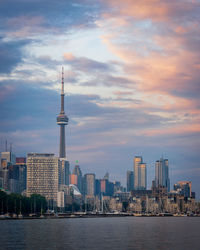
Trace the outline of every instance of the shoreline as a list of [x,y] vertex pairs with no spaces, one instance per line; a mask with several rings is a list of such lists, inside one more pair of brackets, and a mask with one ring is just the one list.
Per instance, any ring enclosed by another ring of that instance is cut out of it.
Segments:
[[54,214],[46,215],[38,216],[40,215],[24,216],[16,217],[1,215],[0,217],[0,221],[3,220],[25,220],[44,219],[62,219],[81,218],[95,218],[116,217],[158,217],[200,217],[200,214],[194,214],[190,215],[184,214],[164,214],[164,213],[152,215],[153,214],[124,214],[126,213],[120,214],[110,214],[112,213],[106,214],[107,213],[103,214]]

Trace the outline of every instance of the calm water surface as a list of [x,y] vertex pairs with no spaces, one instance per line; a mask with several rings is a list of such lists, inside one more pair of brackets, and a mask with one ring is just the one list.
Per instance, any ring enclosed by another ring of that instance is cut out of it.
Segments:
[[24,220],[14,220],[0,221],[0,249],[29,249],[49,249],[63,249],[76,250],[83,249],[92,250],[90,249],[101,250],[111,249],[118,250],[135,249],[144,250],[142,249],[154,250],[158,249],[165,250],[167,249],[172,250],[193,250],[200,249],[200,218],[183,217],[185,218],[161,217],[130,217],[112,218],[92,218],[58,219]]

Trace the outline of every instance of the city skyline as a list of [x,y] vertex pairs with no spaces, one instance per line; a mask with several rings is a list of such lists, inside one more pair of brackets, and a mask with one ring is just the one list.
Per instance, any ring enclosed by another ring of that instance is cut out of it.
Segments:
[[155,161],[163,157],[169,159],[169,174],[172,185],[178,181],[192,181],[193,189],[199,196],[200,185],[199,180],[200,176],[199,155],[200,142],[199,81],[199,19],[200,5],[198,1],[186,2],[182,3],[178,0],[175,4],[164,1],[158,5],[155,1],[134,1],[68,1],[60,1],[59,5],[55,5],[49,0],[42,3],[35,1],[28,4],[22,0],[12,3],[15,13],[8,7],[9,1],[1,3],[2,7],[1,18],[2,22],[0,44],[0,52],[2,56],[0,67],[0,120],[0,151],[5,151],[5,140],[13,143],[13,151],[18,156],[24,156],[29,152],[50,152],[58,155],[59,141],[59,130],[55,123],[55,117],[59,109],[61,65],[65,66],[66,108],[70,121],[66,131],[68,160],[72,164],[78,159],[85,173],[95,173],[100,178],[107,170],[111,175],[111,179],[122,181],[124,186],[126,182],[126,170],[132,170],[134,155],[142,155],[147,165],[148,189],[155,174]]

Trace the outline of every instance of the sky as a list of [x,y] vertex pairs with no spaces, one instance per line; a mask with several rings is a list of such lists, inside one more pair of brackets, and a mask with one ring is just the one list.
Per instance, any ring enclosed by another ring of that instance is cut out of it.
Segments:
[[126,170],[133,170],[133,157],[139,154],[147,165],[148,183],[149,189],[155,176],[155,161],[163,157],[169,159],[169,171],[172,189],[175,182],[185,180],[192,181],[192,188],[200,199],[200,96],[200,1],[196,0],[93,0],[0,0],[0,151],[5,151],[5,141],[12,143],[14,153],[18,156],[25,156],[30,152],[46,152],[58,154],[59,148],[59,127],[56,123],[56,118],[60,111],[61,67],[64,66],[65,84],[65,110],[70,122],[66,128],[66,142],[67,154],[72,170],[77,159],[83,173],[94,172],[97,178],[102,178],[108,170],[112,181],[117,180],[126,185]]

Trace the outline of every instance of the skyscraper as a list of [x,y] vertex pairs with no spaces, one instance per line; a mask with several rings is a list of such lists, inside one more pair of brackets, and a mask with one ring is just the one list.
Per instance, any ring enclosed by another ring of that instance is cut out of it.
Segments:
[[7,151],[5,152],[1,152],[1,161],[6,160],[8,164],[9,163],[14,164],[16,163],[16,157],[11,151]]
[[[82,194],[82,173],[79,165],[77,165],[79,164],[75,165],[73,172],[74,173],[72,174],[77,176],[77,184],[78,188]],[[78,164],[78,161],[77,162]]]
[[133,190],[134,188],[134,178],[133,171],[127,171],[127,192],[129,192]]
[[95,194],[95,174],[91,173],[87,173],[89,174],[85,174],[84,179],[85,179],[84,183],[85,181],[85,195],[90,196],[94,196]]
[[155,183],[156,187],[166,187],[168,191],[170,191],[170,187],[169,170],[169,166],[168,159],[165,159],[161,158],[161,159],[156,161],[155,166]]
[[143,160],[141,156],[135,156],[134,159],[134,189],[137,190],[145,190],[147,186],[147,178],[146,165],[147,164],[143,163]]
[[142,190],[146,190],[147,186],[147,176],[146,163],[141,163],[140,166],[140,189]]
[[65,127],[68,123],[68,118],[66,114],[65,115],[64,106],[64,77],[63,66],[62,69],[62,78],[61,87],[62,85],[61,92],[61,109],[60,113],[57,118],[57,123],[60,127],[60,140],[59,157],[62,158],[66,158],[65,140]]
[[57,201],[57,195],[59,187],[59,175],[61,166],[61,162],[58,157],[55,157],[54,154],[47,154],[29,153],[27,156],[27,196],[30,196],[32,194],[40,194],[46,197],[46,199],[51,200],[55,202]]

